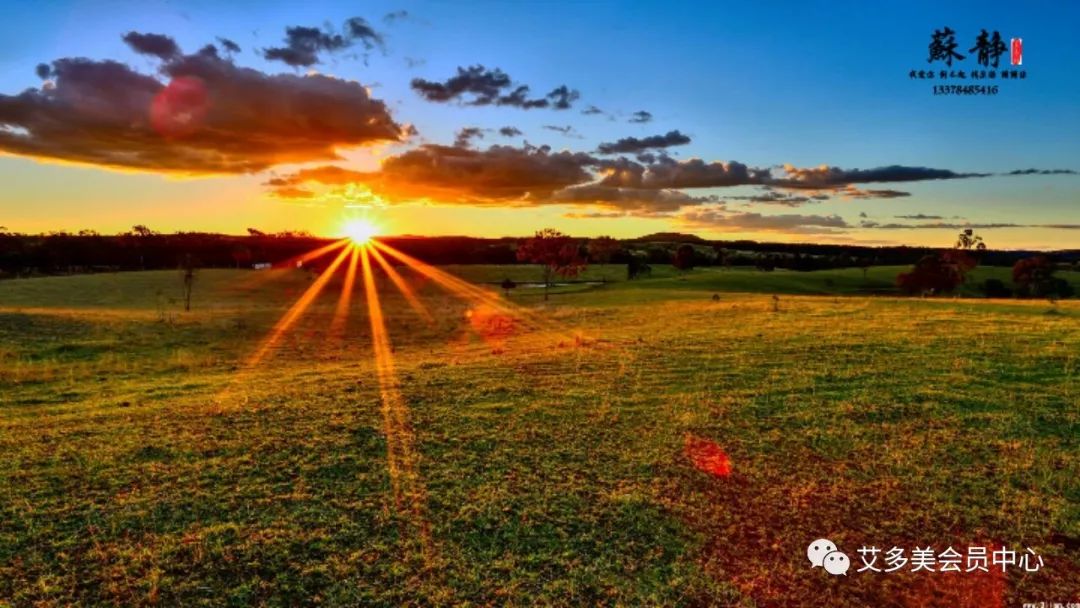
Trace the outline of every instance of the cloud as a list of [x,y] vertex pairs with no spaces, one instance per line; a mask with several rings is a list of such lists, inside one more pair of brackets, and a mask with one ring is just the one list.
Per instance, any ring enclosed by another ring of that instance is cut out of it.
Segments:
[[900,229],[945,229],[952,230],[975,229],[982,230],[1012,228],[1039,228],[1073,230],[1080,230],[1080,224],[1031,224],[1009,223],[962,223],[940,222],[906,223],[891,223],[883,224],[875,222],[864,221],[859,225],[864,228],[899,230]]
[[1005,175],[1015,176],[1024,175],[1075,175],[1079,172],[1069,169],[1044,169],[1042,170],[1031,168],[1030,169],[1014,170],[1004,174]]
[[569,89],[564,84],[549,92],[547,96],[551,103],[552,108],[558,110],[565,110],[570,108],[573,102],[578,100],[581,97],[578,91]]
[[706,162],[700,159],[678,161],[665,157],[652,164],[644,165],[622,158],[613,161],[597,163],[605,171],[602,180],[605,185],[654,189],[673,189],[727,187],[746,185],[765,185],[772,179],[769,170],[753,168],[737,161],[723,162]]
[[909,197],[911,193],[889,189],[860,189],[850,184],[833,192],[846,198],[861,199],[887,199]]
[[441,83],[417,78],[413,79],[411,83],[412,88],[428,101],[439,102],[446,102],[458,99],[467,94],[475,96],[469,105],[487,105],[492,103],[499,97],[500,91],[512,84],[510,77],[499,69],[490,70],[478,65],[465,68],[459,67],[456,75]]
[[882,182],[905,182],[986,177],[992,175],[988,173],[958,173],[951,170],[894,165],[868,169],[845,169],[824,165],[814,168],[800,168],[787,164],[783,166],[785,177],[774,180],[773,185],[780,187],[796,189],[827,189],[840,188],[850,184]]
[[837,215],[808,215],[794,214],[766,215],[748,212],[730,212],[722,208],[692,210],[679,216],[681,222],[692,227],[730,232],[745,231],[820,234],[841,231],[851,227],[843,218]]
[[285,46],[267,48],[262,51],[263,57],[268,60],[280,61],[294,67],[309,67],[320,62],[320,54],[326,52],[336,52],[352,47],[358,42],[368,50],[385,45],[382,36],[371,27],[363,18],[354,17],[345,21],[343,27],[344,33],[338,33],[314,27],[294,26],[286,28]]
[[241,52],[241,47],[235,42],[230,39],[222,37],[218,37],[217,39],[221,44],[226,51],[230,53],[237,53]]
[[594,105],[590,105],[580,112],[584,115],[605,115],[606,112]]
[[410,17],[410,13],[405,10],[395,10],[383,15],[382,21],[388,25],[392,25],[400,21],[406,20]]
[[566,188],[556,192],[552,197],[553,201],[621,209],[625,213],[636,215],[654,215],[658,213],[670,213],[685,207],[719,202],[716,196],[702,196],[696,197],[680,191],[667,189],[657,190],[612,187],[599,184],[586,185]]
[[802,195],[795,195],[766,188],[759,194],[744,196],[730,196],[726,198],[737,200],[744,200],[754,203],[758,203],[791,207],[797,207],[806,204],[815,203],[831,198],[826,194]]
[[615,142],[601,143],[598,147],[598,152],[602,154],[618,154],[622,153],[631,154],[650,149],[664,148],[681,145],[690,144],[691,138],[677,130],[673,130],[663,135],[656,135],[643,138],[630,137],[622,138]]
[[543,129],[560,133],[564,136],[579,139],[583,138],[572,126],[568,125],[564,126],[552,125],[542,125]]
[[[623,218],[628,216],[628,214],[620,211],[598,211],[594,212],[569,212],[562,215],[562,217],[569,219],[608,219]],[[660,215],[656,217],[668,217],[668,215]]]
[[[897,219],[922,220],[943,220],[945,217],[938,215],[928,215],[920,213],[921,214],[905,215],[901,215],[893,216]],[[865,215],[861,216],[865,218]]]
[[[321,75],[268,74],[239,66],[208,52],[178,54],[163,62],[159,70],[164,81],[114,61],[71,58],[55,60],[48,69],[53,81],[15,95],[0,95],[0,123],[12,126],[19,132],[0,132],[0,151],[21,156],[82,163],[106,167],[195,174],[255,172],[277,164],[339,159],[337,149],[400,140],[402,128],[393,120],[383,102],[371,98],[362,84]],[[126,36],[147,48],[145,41],[154,40],[155,57],[169,52],[155,35]]]
[[270,192],[273,197],[292,200],[297,199],[309,199],[314,197],[315,193],[300,188],[284,186]]
[[386,159],[379,170],[371,172],[354,172],[336,167],[301,171],[268,184],[275,187],[295,187],[311,182],[327,185],[348,185],[366,188],[389,204],[424,201],[446,204],[490,205],[522,205],[549,204],[553,193],[568,186],[586,183],[593,178],[586,168],[594,159],[580,153],[552,152],[549,147],[527,147],[494,146],[484,150],[429,144]]
[[140,33],[132,31],[123,36],[122,40],[137,53],[155,56],[163,60],[169,60],[179,55],[180,49],[174,40],[168,36],[151,33]]
[[428,101],[442,103],[456,101],[465,105],[478,106],[494,105],[516,107],[523,109],[551,108],[559,110],[569,109],[579,97],[578,91],[569,89],[564,85],[556,88],[543,97],[529,99],[530,87],[526,85],[515,85],[510,77],[500,69],[488,69],[481,65],[466,67],[457,67],[457,74],[442,82],[416,78],[411,81],[411,88]]
[[499,129],[500,136],[508,137],[512,137],[524,135],[522,131],[515,127],[510,126],[506,126]]
[[458,147],[470,147],[473,139],[483,139],[486,129],[475,127],[465,127],[457,131],[454,145]]
[[653,115],[647,111],[641,110],[633,113],[628,121],[628,122],[632,123],[643,124],[651,122],[653,119]]

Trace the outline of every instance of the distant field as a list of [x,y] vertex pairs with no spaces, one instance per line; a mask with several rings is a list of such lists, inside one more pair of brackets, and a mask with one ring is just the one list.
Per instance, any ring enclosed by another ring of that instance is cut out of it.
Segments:
[[[341,284],[332,281],[313,306],[257,366],[243,364],[314,278],[301,271],[201,271],[190,312],[181,312],[178,272],[108,274],[0,281],[0,605],[412,606],[433,605],[794,605],[846,606],[997,605],[1080,600],[1080,303],[888,296],[899,267],[813,272],[699,269],[684,275],[664,266],[649,279],[629,282],[615,265],[590,269],[582,279],[610,284],[559,287],[546,305],[538,288],[519,288],[509,296],[516,315],[457,299],[405,270],[405,276],[434,318],[425,322],[381,275],[377,281],[392,347],[400,407],[390,407],[376,376],[365,299],[358,287],[345,326],[331,332]],[[1001,543],[1037,549],[1047,565],[1037,574],[902,573],[832,577],[807,567],[806,544],[825,535],[854,556],[859,545],[937,546]],[[715,442],[730,457],[731,475],[719,478],[696,469],[686,453],[687,437]],[[447,266],[469,282],[536,281],[535,267]],[[992,275],[1008,281],[1008,269],[978,269],[971,286]]]

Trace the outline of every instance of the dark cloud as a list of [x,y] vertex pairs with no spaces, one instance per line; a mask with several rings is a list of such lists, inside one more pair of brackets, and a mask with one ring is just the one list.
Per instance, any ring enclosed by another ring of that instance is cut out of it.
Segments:
[[834,192],[846,198],[863,199],[887,199],[909,197],[911,193],[889,189],[861,189],[849,184],[842,188],[837,189]]
[[355,187],[366,188],[389,204],[428,200],[443,204],[533,206],[554,204],[592,206],[644,217],[673,213],[680,208],[718,202],[716,196],[694,196],[671,189],[645,189],[614,187],[596,183],[588,168],[598,161],[582,153],[552,152],[549,147],[522,147],[495,146],[483,151],[470,148],[427,145],[387,159],[378,171],[360,172],[333,166],[304,169],[290,175],[277,177],[266,182],[279,198],[296,189],[309,193],[311,185],[327,187],[331,193]]
[[45,63],[41,63],[36,66],[35,72],[38,77],[43,80],[50,78],[52,74],[52,70],[50,65]]
[[901,215],[893,216],[897,219],[920,220],[943,220],[945,217],[938,215],[928,215],[920,213],[921,214],[905,215]]
[[628,122],[633,123],[642,124],[651,122],[653,119],[653,115],[647,111],[641,110],[633,113],[628,121]]
[[207,44],[202,47],[197,53],[197,54],[214,58],[220,58],[217,47],[212,44]]
[[843,187],[850,184],[882,182],[906,182],[986,177],[992,175],[987,173],[958,173],[951,170],[894,165],[869,169],[845,169],[824,165],[814,168],[799,168],[792,165],[784,165],[785,177],[776,179],[772,184],[779,187],[798,189],[831,189]]
[[658,213],[670,213],[685,207],[718,202],[717,196],[693,196],[680,191],[664,189],[656,190],[612,187],[599,184],[586,185],[566,188],[553,194],[552,201],[622,209],[624,213],[654,215]]
[[426,60],[420,58],[406,57],[405,56],[404,61],[407,67],[411,69],[417,67],[422,66],[426,64]]
[[383,16],[382,21],[388,25],[392,25],[400,21],[406,20],[410,17],[410,13],[405,10],[398,10],[389,12]]
[[581,112],[584,115],[605,115],[606,113],[605,111],[599,108],[594,105],[590,105]]
[[962,223],[940,222],[906,223],[891,223],[883,224],[875,222],[863,222],[859,225],[864,228],[883,229],[944,229],[951,230],[976,229],[980,230],[1014,228],[1040,228],[1074,230],[1080,229],[1080,224],[1030,224],[1008,223]]
[[615,161],[601,161],[597,163],[604,173],[602,180],[605,185],[655,189],[674,189],[726,187],[745,185],[765,185],[772,179],[768,169],[753,168],[737,161],[723,162],[706,162],[700,159],[679,161],[665,157],[650,165],[644,165],[622,158]]
[[[594,212],[571,212],[565,213],[562,217],[570,219],[608,219],[623,218],[628,216],[628,214],[620,211],[598,211]],[[668,217],[668,215],[660,215],[657,217]]]
[[470,147],[473,139],[483,139],[487,129],[476,127],[465,127],[457,131],[454,145],[458,147]]
[[690,144],[691,138],[675,129],[663,135],[656,135],[643,138],[630,137],[622,138],[615,142],[601,143],[598,147],[598,151],[602,154],[632,154],[651,149],[664,148],[681,145]]
[[546,108],[550,105],[550,101],[545,98],[541,98],[529,99],[529,87],[525,85],[520,85],[506,95],[498,97],[494,100],[496,105],[518,107],[523,109]]
[[441,82],[417,78],[411,80],[411,87],[427,101],[442,103],[456,101],[465,105],[480,106],[492,105],[516,107],[524,109],[549,108],[561,110],[568,109],[579,97],[579,93],[563,85],[553,90],[544,97],[538,98],[530,98],[530,87],[526,85],[515,85],[510,77],[500,69],[488,69],[481,65],[466,67],[457,67],[457,74]]
[[456,75],[443,82],[428,81],[420,78],[413,79],[410,86],[426,100],[436,102],[446,102],[459,99],[470,94],[473,98],[468,105],[489,105],[499,98],[500,91],[512,84],[510,77],[499,69],[490,70],[478,65],[465,68],[459,67]]
[[562,85],[548,93],[547,98],[551,103],[552,108],[558,110],[565,110],[570,108],[574,102],[580,98],[580,94],[578,91],[569,89],[566,85]]
[[241,52],[241,47],[235,42],[230,39],[222,37],[218,37],[217,39],[224,49],[229,53],[237,53]]
[[512,137],[524,135],[522,131],[515,127],[510,126],[506,126],[499,129],[500,136],[508,137]]
[[728,196],[727,198],[734,200],[744,200],[753,203],[758,203],[791,207],[796,207],[811,203],[815,203],[829,198],[829,195],[816,195],[812,196],[800,195],[794,195],[769,189],[764,189],[761,193],[747,196]]
[[307,182],[329,185],[352,185],[366,187],[389,204],[426,200],[447,204],[488,205],[525,205],[550,204],[553,193],[563,188],[588,182],[593,178],[586,168],[594,160],[580,153],[552,152],[548,146],[518,148],[507,146],[493,146],[483,151],[473,149],[429,144],[386,159],[379,170],[371,172],[353,172],[335,167],[297,172],[270,186],[298,187]]
[[[400,140],[402,131],[382,102],[371,98],[361,84],[325,76],[271,75],[238,66],[209,52],[188,55],[178,54],[163,62],[159,72],[166,80],[137,72],[122,63],[78,58],[59,59],[50,65],[51,84],[14,95],[0,95],[0,122],[19,131],[0,131],[0,151],[16,155],[159,172],[208,173],[234,173],[258,171],[277,164],[337,159],[337,148]],[[168,45],[160,45],[160,37],[125,36],[146,48],[146,40],[156,40],[155,55],[168,54]]]
[[367,21],[360,17],[353,17],[346,20],[345,25],[346,35],[353,41],[360,41],[365,48],[370,50],[376,47],[380,47],[384,45],[383,37],[370,26]]
[[807,215],[795,214],[765,215],[747,212],[730,212],[720,207],[689,211],[679,216],[680,221],[695,228],[725,231],[749,231],[817,234],[832,233],[850,228],[849,224],[839,215]]
[[176,42],[169,36],[151,33],[142,33],[131,31],[123,36],[122,40],[137,53],[155,56],[163,60],[169,60],[179,55],[180,49]]
[[345,21],[343,28],[344,33],[338,33],[314,27],[294,26],[286,28],[285,46],[264,49],[262,53],[265,59],[280,61],[294,67],[308,67],[320,62],[320,54],[336,52],[352,47],[359,41],[367,50],[384,46],[383,38],[363,18],[354,17]]
[[542,125],[543,129],[560,133],[565,136],[580,139],[581,137],[572,126],[568,125],[564,126],[552,125]]
[[1031,168],[1032,169],[1014,170],[1009,172],[1004,175],[1016,176],[1023,175],[1075,175],[1079,172],[1069,169],[1046,169],[1042,170]]

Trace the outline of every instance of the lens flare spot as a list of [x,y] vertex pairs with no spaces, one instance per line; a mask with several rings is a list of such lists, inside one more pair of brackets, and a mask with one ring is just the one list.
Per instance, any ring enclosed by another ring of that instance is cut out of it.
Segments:
[[712,441],[707,439],[688,434],[685,439],[684,448],[685,455],[697,469],[717,477],[728,477],[731,473],[731,463],[729,458],[719,445]]
[[181,138],[192,134],[201,127],[210,107],[210,97],[202,80],[196,77],[182,76],[174,79],[158,93],[151,102],[150,113],[150,120],[153,127],[158,133],[167,138]]

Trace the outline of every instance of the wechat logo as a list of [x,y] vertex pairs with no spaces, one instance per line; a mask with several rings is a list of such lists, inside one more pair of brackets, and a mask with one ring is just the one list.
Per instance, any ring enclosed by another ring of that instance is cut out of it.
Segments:
[[827,539],[819,539],[812,542],[807,548],[807,556],[813,567],[823,567],[824,570],[833,575],[846,575],[850,565],[850,560],[847,555],[837,549],[836,544]]

